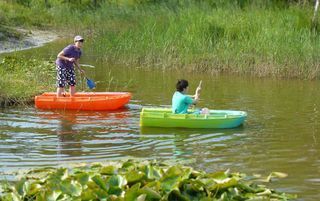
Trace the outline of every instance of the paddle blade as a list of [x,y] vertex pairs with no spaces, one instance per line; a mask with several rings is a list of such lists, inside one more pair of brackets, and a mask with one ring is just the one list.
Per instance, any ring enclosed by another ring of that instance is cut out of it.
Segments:
[[87,87],[88,85],[89,89],[92,89],[96,87],[96,86],[94,81],[87,78],[86,77],[87,83]]

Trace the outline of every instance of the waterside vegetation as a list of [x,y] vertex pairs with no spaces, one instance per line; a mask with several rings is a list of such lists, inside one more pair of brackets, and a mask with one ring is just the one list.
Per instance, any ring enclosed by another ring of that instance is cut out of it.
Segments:
[[319,31],[316,26],[312,28],[313,7],[312,3],[304,0],[303,4],[298,1],[266,1],[259,3],[252,1],[230,1],[208,0],[200,1],[184,0],[167,1],[135,0],[130,1],[118,0],[103,0],[63,1],[53,0],[41,1],[29,0],[22,3],[12,3],[13,1],[5,1],[0,3],[0,17],[2,24],[42,28],[47,27],[54,29],[64,29],[69,32],[82,34],[92,41],[92,53],[101,59],[131,65],[138,65],[146,67],[159,67],[163,69],[184,68],[189,70],[210,72],[214,73],[227,72],[286,78],[319,79],[319,64],[320,42]]
[[259,176],[248,176],[242,173],[232,173],[229,171],[208,173],[201,171],[197,171],[188,166],[176,165],[168,165],[164,163],[146,161],[144,162],[137,162],[129,160],[121,163],[95,164],[73,168],[45,168],[32,170],[23,176],[19,181],[12,183],[4,183],[0,184],[1,189],[0,196],[0,201],[12,200],[45,201],[50,200],[54,201],[63,200],[102,200],[125,201],[150,201],[165,200],[172,201],[176,200],[185,201],[201,200],[204,201],[215,200],[219,201],[226,200],[293,200],[297,196],[273,190],[266,187],[265,182],[270,182],[271,179],[285,177],[285,174],[276,172],[272,173],[265,180]]
[[13,57],[5,57],[0,63],[0,99],[1,107],[5,107],[9,105],[18,104],[26,104],[34,100],[34,96],[49,89],[53,90],[54,88],[55,72],[53,64],[46,61],[42,61],[34,59],[25,59]]

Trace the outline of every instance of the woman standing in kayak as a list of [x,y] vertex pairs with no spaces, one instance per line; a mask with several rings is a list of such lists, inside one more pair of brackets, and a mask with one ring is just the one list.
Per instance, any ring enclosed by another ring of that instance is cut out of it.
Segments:
[[79,64],[79,60],[82,54],[81,49],[84,41],[83,37],[79,36],[75,36],[74,39],[74,44],[70,45],[69,45],[62,50],[57,56],[56,64],[57,74],[57,97],[61,96],[65,93],[64,89],[67,83],[70,87],[70,96],[74,96],[74,95],[76,91],[75,87],[76,83],[75,69],[74,66],[78,68],[81,73],[85,72],[80,68]]

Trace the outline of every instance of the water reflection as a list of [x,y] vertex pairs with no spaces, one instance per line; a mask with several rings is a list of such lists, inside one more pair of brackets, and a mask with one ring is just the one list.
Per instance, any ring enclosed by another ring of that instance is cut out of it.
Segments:
[[[231,129],[195,129],[173,128],[164,128],[146,127],[142,127],[140,130],[141,140],[147,140],[153,139],[158,142],[153,148],[153,152],[160,153],[157,155],[166,154],[180,160],[193,160],[195,164],[208,164],[224,160],[224,152],[229,150],[231,145],[240,142],[244,142],[246,138],[246,134],[244,132],[244,128],[242,127]],[[220,155],[220,158],[215,156]]]
[[94,150],[100,147],[100,145],[113,138],[105,135],[121,132],[123,131],[121,129],[127,120],[128,114],[128,110],[126,109],[109,112],[81,111],[58,111],[41,113],[40,117],[49,121],[56,121],[57,125],[52,134],[56,136],[58,140],[57,151],[57,156],[62,160],[74,160],[90,157],[90,154],[95,154]]
[[57,149],[58,151],[58,155],[65,155],[66,157],[70,156],[71,157],[81,156],[82,154],[82,141],[79,135],[81,135],[80,131],[73,128],[77,122],[77,113],[73,112],[69,112],[69,113],[64,112],[61,115],[58,113],[60,117],[59,120],[59,125],[56,130],[56,134],[58,139],[58,145]]

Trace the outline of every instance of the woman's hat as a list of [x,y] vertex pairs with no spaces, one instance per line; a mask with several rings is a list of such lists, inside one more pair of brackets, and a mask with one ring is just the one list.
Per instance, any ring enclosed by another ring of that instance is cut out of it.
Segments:
[[74,42],[80,41],[84,41],[84,38],[82,36],[78,35],[74,37]]

